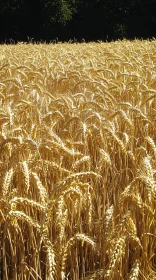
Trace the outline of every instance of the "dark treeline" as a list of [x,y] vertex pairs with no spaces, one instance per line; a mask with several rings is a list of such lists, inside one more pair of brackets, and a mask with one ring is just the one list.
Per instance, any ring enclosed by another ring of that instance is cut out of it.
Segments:
[[141,38],[145,39],[155,37],[156,33],[156,0],[0,0],[0,42],[8,42],[14,40],[15,42],[20,41],[30,41],[32,37],[34,41],[45,41],[49,42],[51,40],[68,41],[71,39],[74,41],[81,41],[83,37],[86,41],[105,40],[109,41],[119,39],[126,38],[128,39]]

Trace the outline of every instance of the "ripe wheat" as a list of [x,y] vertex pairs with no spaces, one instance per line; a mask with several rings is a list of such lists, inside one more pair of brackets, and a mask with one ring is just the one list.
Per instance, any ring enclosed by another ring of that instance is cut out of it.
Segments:
[[65,43],[57,45],[35,44],[0,45],[0,58],[0,280],[29,280],[33,279],[52,280],[91,280],[156,279],[156,90],[155,60],[156,56],[156,40],[147,41],[120,41],[109,43],[69,44]]

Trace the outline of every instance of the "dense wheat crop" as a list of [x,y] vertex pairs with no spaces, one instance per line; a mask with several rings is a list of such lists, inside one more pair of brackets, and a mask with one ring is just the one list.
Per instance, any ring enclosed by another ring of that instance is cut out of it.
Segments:
[[156,41],[136,41],[105,43],[41,45],[28,44],[6,45],[0,46],[0,274],[0,280],[59,280],[100,279],[115,280],[156,279],[156,90]]

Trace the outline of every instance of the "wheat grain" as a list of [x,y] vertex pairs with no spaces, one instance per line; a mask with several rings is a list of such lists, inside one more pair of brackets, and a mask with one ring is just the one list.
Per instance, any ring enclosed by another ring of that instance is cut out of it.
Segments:
[[1,45],[0,78],[0,229],[0,270],[4,280],[17,279],[68,280],[91,279],[108,279],[112,280],[127,279],[155,279],[155,228],[156,168],[155,159],[156,155],[155,136],[155,99],[156,87],[154,70],[156,42],[154,39],[145,41],[122,41],[81,44],[33,44]]

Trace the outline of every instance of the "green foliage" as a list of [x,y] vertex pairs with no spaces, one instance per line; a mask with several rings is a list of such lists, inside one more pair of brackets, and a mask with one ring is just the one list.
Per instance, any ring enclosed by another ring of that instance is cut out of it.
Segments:
[[83,38],[90,40],[103,39],[109,38],[110,39],[142,37],[145,38],[152,37],[156,37],[156,18],[155,14],[156,6],[156,0],[84,0],[16,0],[0,0],[0,26],[3,26],[0,31],[0,39],[15,37],[19,40],[31,36],[39,39],[43,38],[47,39],[51,39],[57,36],[62,40],[61,37],[67,40],[69,36]]
[[1,0],[0,3],[0,13],[2,16],[6,16],[10,15],[12,18],[12,16],[16,16],[20,15],[20,9],[22,8],[25,1],[23,0],[11,0],[13,1],[8,0],[4,1],[6,0]]
[[51,1],[44,1],[44,12],[47,17],[48,22],[54,24],[59,24],[64,27],[65,26],[72,20],[73,16],[76,11],[76,1],[74,0],[55,0]]

